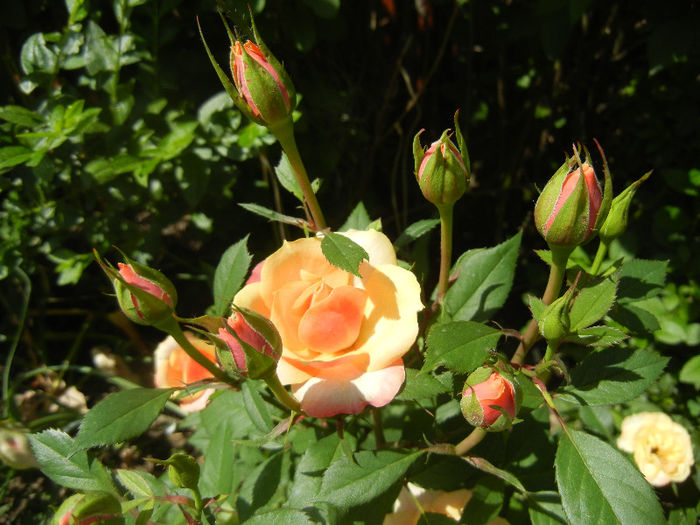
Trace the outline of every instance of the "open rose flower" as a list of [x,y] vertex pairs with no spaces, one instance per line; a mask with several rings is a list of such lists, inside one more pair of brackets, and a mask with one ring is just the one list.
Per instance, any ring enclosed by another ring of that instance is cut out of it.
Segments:
[[625,418],[622,423],[621,434],[617,442],[618,448],[634,455],[634,459],[640,471],[651,485],[658,486],[664,486],[672,482],[683,482],[690,474],[690,470],[694,462],[691,441],[687,430],[664,413],[660,412],[641,412]]
[[[393,512],[386,515],[382,525],[416,525],[422,515],[427,513],[442,514],[456,521],[460,520],[464,508],[472,496],[472,490],[462,489],[450,491],[426,489],[409,482],[401,491],[394,505]],[[507,521],[497,516],[489,525],[508,525]]]
[[[208,370],[193,360],[178,344],[172,336],[169,336],[159,344],[155,351],[154,359],[155,371],[154,383],[157,388],[169,388],[173,387],[182,388],[188,385],[207,378],[213,377]],[[183,398],[177,400],[182,410],[186,412],[191,412],[204,409],[206,404],[214,389],[205,389]],[[192,333],[185,333],[190,343],[212,362],[216,362],[215,347],[211,344],[197,338]]]
[[303,409],[309,415],[319,417],[358,413],[369,404],[376,407],[384,406],[394,398],[406,377],[401,357],[410,349],[418,334],[417,312],[421,310],[420,287],[413,273],[398,266],[393,246],[386,236],[376,231],[351,231],[343,233],[366,250],[370,259],[360,264],[361,279],[330,264],[321,252],[321,239],[309,238],[288,242],[264,261],[259,281],[247,284],[234,298],[234,305],[251,309],[271,319],[281,335],[283,349],[276,373],[283,384],[293,385],[293,390]]

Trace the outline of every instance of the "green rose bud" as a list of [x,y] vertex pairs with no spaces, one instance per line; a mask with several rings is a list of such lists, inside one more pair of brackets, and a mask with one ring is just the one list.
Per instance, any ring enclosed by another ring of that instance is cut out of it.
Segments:
[[427,151],[423,151],[420,141],[422,130],[415,136],[413,145],[415,166],[415,173],[420,189],[427,200],[437,206],[450,205],[454,204],[465,193],[470,175],[470,166],[468,152],[459,127],[456,112],[455,117],[455,135],[459,148],[450,140],[451,130],[445,130],[439,140],[433,142]]
[[649,177],[652,172],[650,171],[629,186],[621,193],[612,200],[610,211],[599,232],[599,236],[602,242],[608,244],[613,240],[622,235],[627,228],[629,208],[635,193],[640,184]]

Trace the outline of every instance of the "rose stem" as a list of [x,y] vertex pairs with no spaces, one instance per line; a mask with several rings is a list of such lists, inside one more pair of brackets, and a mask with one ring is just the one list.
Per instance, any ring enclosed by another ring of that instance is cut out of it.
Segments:
[[383,432],[382,421],[382,417],[380,409],[376,407],[372,407],[371,410],[373,421],[373,427],[375,438],[376,449],[383,448],[385,444],[385,440]]
[[192,345],[185,335],[176,320],[171,318],[164,322],[155,326],[172,336],[178,344],[192,359],[210,372],[216,379],[233,387],[237,387],[237,382],[226,374],[212,362],[210,361]]
[[594,260],[591,266],[589,271],[591,275],[597,275],[600,269],[602,263],[606,254],[608,246],[602,241],[600,241]]
[[271,374],[263,378],[270,389],[280,402],[289,409],[296,413],[303,413],[299,401],[295,398],[284,388],[274,370]]
[[291,119],[285,120],[281,125],[269,128],[270,130],[277,139],[288,158],[294,173],[312,217],[316,231],[322,230],[327,227],[323,214],[311,185],[296,144]]
[[[552,258],[552,262],[550,269],[549,278],[541,301],[547,306],[558,297],[565,274],[567,261],[572,249],[570,248],[559,248],[555,247],[551,250]],[[513,363],[521,364],[524,360],[525,356],[532,346],[539,338],[539,332],[537,322],[533,317],[528,325],[519,345],[512,359]]]
[[459,456],[463,456],[471,449],[483,440],[487,433],[486,430],[480,427],[476,427],[465,439],[455,446],[455,454]]
[[441,224],[441,250],[440,271],[438,285],[437,301],[440,305],[443,301],[448,288],[449,278],[449,274],[451,266],[452,246],[453,220],[453,216],[454,204],[442,205],[438,207]]

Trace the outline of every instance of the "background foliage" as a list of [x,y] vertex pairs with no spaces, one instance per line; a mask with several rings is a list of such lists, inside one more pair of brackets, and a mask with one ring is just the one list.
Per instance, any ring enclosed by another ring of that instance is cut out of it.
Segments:
[[[521,229],[525,247],[544,247],[532,224],[531,212],[538,190],[555,170],[573,141],[599,140],[606,151],[618,192],[649,169],[655,171],[636,196],[632,224],[613,254],[634,253],[642,259],[669,260],[665,289],[646,300],[645,308],[655,314],[659,327],[650,335],[640,334],[634,345],[655,348],[670,359],[664,376],[650,391],[650,402],[695,421],[700,414],[700,368],[690,349],[700,343],[698,267],[693,263],[698,252],[699,134],[697,126],[700,15],[696,3],[643,1],[623,4],[598,1],[433,2],[272,0],[252,2],[262,35],[284,64],[301,96],[296,135],[311,176],[323,179],[319,195],[331,225],[340,226],[360,200],[372,219],[381,217],[384,231],[394,239],[412,222],[434,213],[415,186],[410,144],[417,129],[434,138],[449,125],[457,107],[472,159],[473,187],[456,208],[455,252],[501,244]],[[194,18],[198,18],[220,63],[226,63],[228,43],[212,1],[138,0],[44,2],[5,2],[0,23],[3,59],[0,118],[0,285],[4,314],[0,331],[15,360],[2,385],[6,413],[13,408],[8,397],[33,380],[20,374],[49,365],[90,365],[90,349],[102,344],[136,364],[147,358],[158,333],[129,329],[118,320],[102,274],[92,262],[92,247],[103,253],[113,244],[177,279],[184,315],[201,311],[214,299],[203,294],[224,249],[250,232],[248,246],[258,262],[278,245],[281,237],[297,235],[235,206],[240,202],[257,202],[282,212],[293,213],[296,200],[279,189],[273,173],[280,151],[266,130],[245,120],[222,93],[199,40]],[[496,322],[520,327],[527,321],[522,294],[544,288],[544,274],[535,253],[522,253],[515,288]],[[427,273],[438,243],[435,231],[399,254],[416,262],[415,272],[431,286],[438,276]],[[60,377],[88,393],[104,391],[104,381],[92,373],[64,369]],[[235,21],[246,14],[245,3],[228,0],[219,4]],[[9,477],[2,490],[10,495]]]

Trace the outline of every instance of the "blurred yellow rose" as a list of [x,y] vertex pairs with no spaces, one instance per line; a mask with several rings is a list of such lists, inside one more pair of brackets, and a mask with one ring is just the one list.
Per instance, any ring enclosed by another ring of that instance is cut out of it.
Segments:
[[[155,370],[154,383],[157,388],[183,388],[190,384],[213,376],[208,370],[193,360],[178,344],[173,337],[169,336],[159,344],[154,353],[154,366]],[[202,410],[206,405],[208,399],[215,389],[205,389],[186,397],[177,399],[181,409],[187,412]],[[197,338],[192,333],[186,332],[186,336],[192,345],[209,360],[215,364],[216,360],[215,349],[213,345]]]
[[[401,491],[394,505],[393,512],[386,515],[382,525],[416,525],[422,514],[429,513],[442,514],[456,521],[460,520],[464,508],[472,496],[472,490],[462,489],[448,492],[440,490],[425,489],[409,482]],[[508,525],[507,521],[500,516],[491,521],[489,525]]]
[[303,409],[308,415],[319,417],[358,413],[369,404],[376,407],[383,406],[394,398],[405,378],[402,356],[410,349],[418,334],[417,312],[422,309],[419,284],[412,272],[399,267],[391,241],[382,233],[375,231],[351,231],[342,233],[364,248],[370,259],[360,264],[361,279],[330,264],[322,254],[320,238],[306,238],[286,243],[264,261],[258,282],[253,279],[234,297],[234,305],[251,309],[270,319],[278,329],[283,343],[283,352],[277,368],[278,377],[283,384],[290,384]]
[[639,469],[650,484],[656,486],[664,486],[671,482],[682,482],[688,477],[694,461],[690,436],[685,428],[671,419],[667,414],[659,412],[642,412],[625,418],[622,423],[621,433],[616,445],[622,450],[632,454]]

